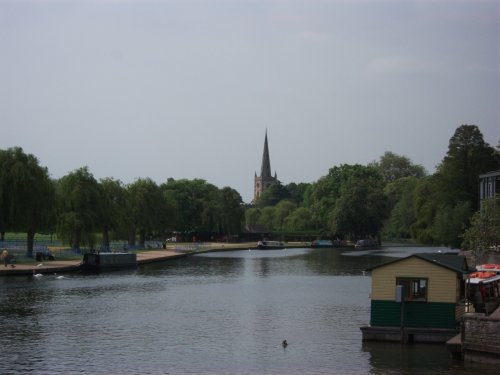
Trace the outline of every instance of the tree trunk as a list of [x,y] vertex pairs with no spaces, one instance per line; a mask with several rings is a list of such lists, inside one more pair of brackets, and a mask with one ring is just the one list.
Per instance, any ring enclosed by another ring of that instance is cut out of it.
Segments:
[[73,233],[72,244],[72,249],[75,250],[80,250],[81,236],[81,229],[75,229]]
[[145,229],[141,229],[139,233],[140,238],[139,239],[139,245],[143,248],[145,247],[146,231]]
[[34,240],[35,234],[35,230],[33,229],[29,229],[27,232],[27,257],[29,258],[33,258]]
[[136,233],[135,226],[131,226],[131,227],[129,230],[128,239],[128,243],[129,247],[135,247],[136,243]]
[[3,231],[1,232],[0,233],[0,241],[4,241],[5,237],[5,232]]
[[107,227],[106,226],[103,230],[102,237],[103,235],[102,242],[102,243],[104,250],[109,251],[110,249],[109,231]]

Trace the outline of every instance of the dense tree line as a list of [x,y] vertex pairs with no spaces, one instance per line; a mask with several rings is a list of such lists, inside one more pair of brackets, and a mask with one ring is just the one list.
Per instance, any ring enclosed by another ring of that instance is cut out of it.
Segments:
[[[461,125],[449,141],[448,151],[434,174],[428,175],[422,166],[414,164],[405,156],[387,152],[378,160],[367,165],[342,165],[331,168],[327,174],[314,183],[281,185],[280,181],[265,191],[255,206],[246,211],[246,224],[262,224],[274,231],[308,233],[312,235],[353,239],[364,237],[383,237],[387,239],[410,239],[422,243],[445,245],[459,247],[464,239],[464,231],[470,227],[472,215],[478,210],[478,178],[480,174],[500,169],[500,152],[486,143],[478,127],[474,125]],[[468,238],[464,246],[471,246],[472,240]],[[496,232],[500,232],[497,222]],[[474,232],[470,228],[469,237]]]
[[139,246],[144,246],[146,238],[161,238],[175,231],[185,235],[228,236],[239,234],[244,222],[244,212],[241,196],[233,189],[226,187],[220,189],[200,179],[190,180],[170,180],[159,185],[150,179],[138,179],[127,186],[118,180],[108,178],[97,181],[87,167],[78,169],[55,181],[50,178],[47,168],[40,166],[35,156],[24,153],[20,147],[0,151],[0,235],[3,240],[5,232],[26,232],[28,236],[27,251],[32,255],[34,235],[38,232],[55,233],[75,250],[83,246],[109,248],[110,239],[127,239],[130,246],[135,246],[138,238]]
[[221,189],[200,179],[188,180],[169,179],[160,185],[148,178],[138,179],[129,185],[110,178],[96,180],[87,167],[78,169],[57,180],[50,179],[47,168],[40,166],[35,156],[26,154],[18,147],[0,151],[0,237],[7,231],[26,232],[28,236],[28,251],[32,252],[35,232],[56,233],[74,248],[102,245],[107,248],[112,239],[127,239],[129,244],[143,246],[147,238],[158,238],[174,232],[193,235],[226,237],[240,233],[245,221],[247,226],[259,224],[276,233],[290,233],[353,239],[365,237],[393,239],[410,239],[423,243],[459,246],[463,239],[466,246],[476,246],[478,233],[485,233],[485,226],[491,229],[490,242],[481,242],[482,247],[488,246],[500,230],[494,209],[489,215],[478,213],[478,175],[500,168],[500,152],[486,143],[478,127],[474,125],[461,125],[450,139],[448,150],[434,174],[428,176],[422,166],[414,164],[405,156],[387,152],[369,165],[342,165],[333,167],[316,182],[283,185],[279,181],[263,192],[258,202],[244,210],[241,197],[234,189],[227,187]]

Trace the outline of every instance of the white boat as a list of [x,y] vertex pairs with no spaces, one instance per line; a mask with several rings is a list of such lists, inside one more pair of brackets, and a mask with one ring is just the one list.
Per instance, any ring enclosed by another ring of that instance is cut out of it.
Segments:
[[279,241],[274,241],[262,240],[264,241],[260,241],[257,243],[257,247],[260,249],[283,249],[285,246],[283,242]]

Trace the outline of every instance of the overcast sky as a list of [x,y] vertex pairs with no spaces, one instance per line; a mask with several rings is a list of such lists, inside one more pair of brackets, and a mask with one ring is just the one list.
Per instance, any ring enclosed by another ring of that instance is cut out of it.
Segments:
[[0,0],[0,149],[18,146],[35,155],[55,179],[86,165],[96,178],[113,177],[127,183],[148,176],[160,184],[171,178],[202,178],[219,187],[230,186],[238,191],[246,203],[252,200],[254,172],[259,173],[266,127],[268,132],[272,172],[284,183],[314,182],[332,167],[341,164],[370,163],[388,150],[406,156],[432,173],[447,151],[449,139],[460,124],[477,124],[489,144],[496,147],[500,139],[500,1],[462,0],[447,1],[289,0],[57,0]]

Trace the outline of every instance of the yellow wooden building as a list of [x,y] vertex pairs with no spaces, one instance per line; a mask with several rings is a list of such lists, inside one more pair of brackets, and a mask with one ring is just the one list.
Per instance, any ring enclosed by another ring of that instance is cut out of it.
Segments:
[[[401,331],[402,326],[404,330],[404,338],[413,341],[442,341],[451,336],[458,329],[460,319],[465,312],[465,286],[464,277],[469,271],[465,257],[456,255],[440,254],[425,254],[413,254],[406,258],[394,260],[371,269],[372,280],[370,326],[362,328],[364,340],[398,340],[402,338]],[[398,299],[397,293],[398,285],[401,294]]]

